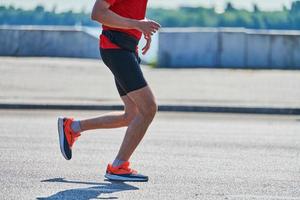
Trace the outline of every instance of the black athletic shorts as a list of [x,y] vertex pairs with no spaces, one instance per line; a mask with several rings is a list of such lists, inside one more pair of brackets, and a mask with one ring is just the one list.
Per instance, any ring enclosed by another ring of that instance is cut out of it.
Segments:
[[110,69],[114,76],[116,85],[120,96],[124,96],[128,93],[142,88],[148,85],[144,77],[140,67],[140,59],[136,53],[121,49],[104,49],[100,48],[101,57],[106,66]]

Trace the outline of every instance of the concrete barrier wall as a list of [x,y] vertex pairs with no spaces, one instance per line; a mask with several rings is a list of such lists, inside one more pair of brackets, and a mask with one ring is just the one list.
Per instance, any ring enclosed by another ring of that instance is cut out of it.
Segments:
[[[159,33],[158,56],[158,67],[219,67],[242,68],[275,68],[300,69],[300,31],[259,31],[243,29],[225,29],[203,28],[168,28],[163,30]],[[0,56],[42,56],[65,57],[92,58],[99,58],[98,42],[98,38],[90,34],[83,29],[79,29],[67,27],[40,27],[0,26]]]
[[[175,32],[170,35],[162,31],[159,36],[159,52],[158,57],[160,66],[180,67],[185,66],[196,66],[203,65],[212,67],[216,65],[216,57],[218,49],[217,39],[218,35],[216,33],[202,32],[191,32],[188,34],[183,34],[180,32]],[[195,42],[194,38],[198,38]]]
[[260,67],[258,66],[265,68],[270,67],[271,59],[270,54],[271,56],[271,50],[270,52],[271,46],[271,40],[269,36],[267,35],[248,34],[250,35],[247,35],[247,41],[246,41],[248,46],[247,50],[246,61],[248,67],[255,66]]
[[220,37],[218,37],[220,46],[219,46],[217,54],[221,55],[220,56],[220,59],[218,65],[222,67],[227,67],[229,66],[234,67],[238,67],[245,66],[245,60],[246,44],[245,40],[246,40],[245,34],[241,32],[234,32],[236,33],[228,32],[221,32],[219,33]]
[[168,28],[162,30],[159,34],[158,66],[161,67],[219,67],[242,68],[273,68],[300,69],[300,31],[262,31],[242,29],[226,29],[192,28]]
[[74,28],[62,27],[0,27],[0,56],[38,56],[61,57],[95,58],[99,58],[98,38],[95,37],[79,29]]

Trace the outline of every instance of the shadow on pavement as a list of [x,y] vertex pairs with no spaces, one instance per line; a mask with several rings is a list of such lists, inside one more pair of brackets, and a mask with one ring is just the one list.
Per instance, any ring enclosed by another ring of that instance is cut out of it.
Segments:
[[78,200],[103,199],[118,199],[118,197],[98,197],[102,194],[111,194],[117,192],[132,190],[139,190],[139,188],[125,183],[123,182],[118,182],[98,183],[94,182],[72,181],[66,180],[63,178],[55,178],[53,179],[43,180],[40,182],[70,183],[79,184],[94,185],[94,187],[82,188],[78,188],[61,191],[48,197],[37,197],[37,200],[58,200],[56,199],[73,200],[75,199]]

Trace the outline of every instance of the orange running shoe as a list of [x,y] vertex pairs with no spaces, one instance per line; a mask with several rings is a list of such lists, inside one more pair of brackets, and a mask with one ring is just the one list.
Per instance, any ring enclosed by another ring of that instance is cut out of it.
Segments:
[[66,118],[60,117],[58,119],[58,129],[60,148],[61,152],[63,156],[66,160],[70,160],[72,157],[72,147],[75,142],[81,134],[80,133],[76,133],[71,129],[71,125],[74,119],[70,118]]
[[124,181],[141,182],[147,182],[148,180],[148,176],[146,176],[136,173],[138,172],[134,170],[129,168],[130,163],[128,162],[124,162],[123,164],[117,167],[114,167],[110,164],[108,164],[105,176],[108,180],[115,181]]

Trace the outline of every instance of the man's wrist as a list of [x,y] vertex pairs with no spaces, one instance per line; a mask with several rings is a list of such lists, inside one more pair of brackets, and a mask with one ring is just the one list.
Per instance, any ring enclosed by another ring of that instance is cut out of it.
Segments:
[[139,20],[132,19],[128,19],[127,25],[128,23],[128,28],[132,29],[136,29],[139,30]]

